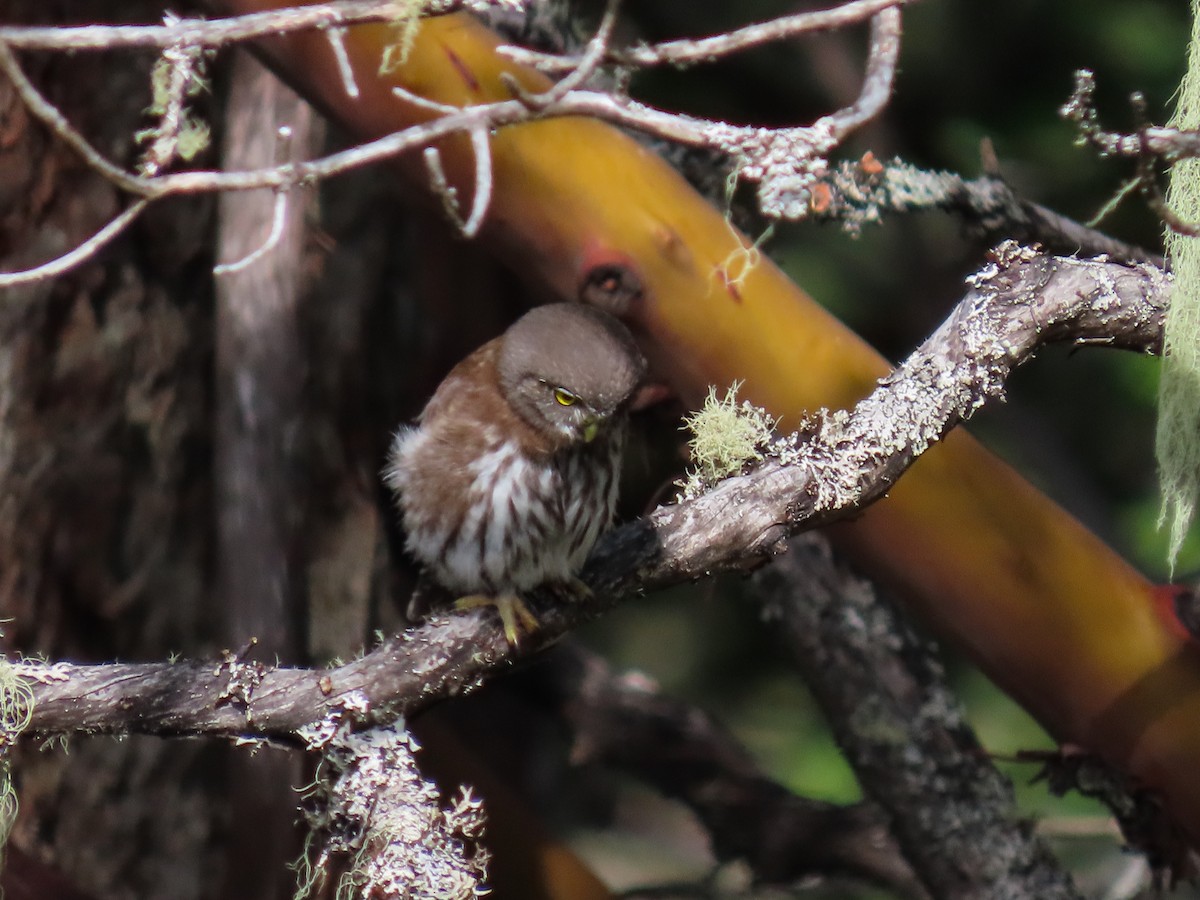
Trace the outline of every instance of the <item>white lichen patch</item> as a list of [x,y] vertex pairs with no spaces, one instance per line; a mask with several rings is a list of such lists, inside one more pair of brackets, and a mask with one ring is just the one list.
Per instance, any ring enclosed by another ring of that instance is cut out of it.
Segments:
[[[401,723],[355,733],[343,729],[327,744],[319,776],[306,795],[305,816],[315,831],[297,868],[301,876],[297,900],[316,894],[332,869],[343,871],[335,895],[340,900],[386,897],[398,900],[466,900],[484,895],[489,853],[477,843],[484,833],[485,819],[482,802],[466,787],[443,808],[437,786],[422,777],[416,765],[417,744]],[[313,845],[318,837],[322,843],[318,851]]]
[[760,210],[769,218],[793,221],[806,217],[809,209],[811,190],[816,181],[825,174],[828,168],[826,156],[838,143],[833,118],[825,117],[806,127],[779,129],[739,127],[712,122],[707,129],[712,145],[724,151],[737,161],[736,171],[740,179],[756,183]]
[[689,443],[694,468],[681,485],[683,497],[689,499],[697,496],[723,478],[742,472],[747,464],[761,461],[774,436],[777,419],[747,401],[738,402],[737,395],[741,382],[735,382],[726,392],[723,398],[718,398],[715,386],[711,387],[703,407],[695,413],[684,418],[684,426],[693,433]]
[[71,677],[69,665],[60,661],[52,664],[38,660],[25,659],[18,662],[9,664],[11,671],[24,680],[44,684],[69,681]]
[[321,750],[328,746],[337,736],[347,733],[354,722],[363,719],[370,710],[370,700],[363,691],[351,691],[341,697],[337,706],[333,708],[321,719],[309,723],[296,729],[296,736],[302,740],[308,750]]

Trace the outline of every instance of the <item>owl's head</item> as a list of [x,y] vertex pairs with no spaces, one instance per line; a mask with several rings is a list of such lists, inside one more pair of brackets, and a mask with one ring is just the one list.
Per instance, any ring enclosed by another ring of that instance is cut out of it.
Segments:
[[559,303],[534,308],[514,323],[503,336],[498,363],[501,391],[517,413],[536,429],[571,443],[590,442],[613,416],[622,410],[645,374],[646,363],[626,327],[603,311],[577,303]]

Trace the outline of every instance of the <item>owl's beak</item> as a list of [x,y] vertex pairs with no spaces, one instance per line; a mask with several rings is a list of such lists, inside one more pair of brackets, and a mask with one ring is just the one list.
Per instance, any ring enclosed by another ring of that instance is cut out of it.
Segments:
[[589,443],[593,441],[597,435],[600,427],[600,421],[596,419],[590,419],[585,422],[583,426],[582,434],[584,442]]

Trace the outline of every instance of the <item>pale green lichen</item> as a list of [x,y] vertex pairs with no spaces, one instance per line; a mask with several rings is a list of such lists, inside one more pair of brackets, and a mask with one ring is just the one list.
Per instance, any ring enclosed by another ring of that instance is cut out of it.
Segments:
[[31,719],[34,703],[33,691],[28,682],[19,675],[8,660],[0,657],[0,853],[6,844],[18,813],[18,799],[12,784],[11,767],[8,751],[28,725]]
[[[1200,487],[1200,240],[1167,230],[1166,249],[1175,277],[1164,333],[1164,355],[1160,385],[1159,414],[1156,443],[1162,498],[1159,527],[1169,522],[1168,562],[1172,571],[1194,515]],[[1200,0],[1192,0],[1193,26],[1188,57],[1188,68],[1181,83],[1177,108],[1169,126],[1186,131],[1200,129]],[[1171,169],[1167,200],[1176,215],[1185,222],[1200,222],[1200,159],[1187,159],[1177,162]]]
[[403,0],[398,4],[403,10],[389,21],[389,25],[397,39],[384,47],[378,72],[381,76],[390,74],[407,62],[421,27],[421,17],[427,4],[424,0]]
[[211,89],[204,76],[207,54],[199,48],[169,48],[154,64],[151,71],[151,102],[144,112],[159,119],[154,126],[135,133],[136,142],[149,145],[138,167],[143,175],[155,175],[177,158],[189,162],[211,144],[210,127],[188,107],[188,101]]
[[714,270],[725,287],[740,290],[744,285],[746,279],[762,260],[761,246],[774,234],[775,223],[769,224],[759,236],[749,246],[743,243],[743,238],[736,230],[732,222],[731,215],[727,212],[725,220],[731,232],[739,243]]
[[684,497],[693,497],[723,478],[741,472],[748,463],[760,461],[772,438],[777,420],[748,401],[738,402],[737,394],[742,382],[735,382],[726,392],[723,398],[719,398],[715,387],[711,387],[701,410],[684,417],[684,426],[693,433],[689,445],[694,468],[682,486]]

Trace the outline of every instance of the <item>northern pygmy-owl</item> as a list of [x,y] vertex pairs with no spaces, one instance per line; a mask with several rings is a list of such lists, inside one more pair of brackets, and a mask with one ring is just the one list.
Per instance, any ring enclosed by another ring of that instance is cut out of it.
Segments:
[[626,328],[611,316],[582,304],[562,303],[533,308],[500,336],[469,355],[445,377],[413,426],[401,428],[392,445],[384,479],[397,494],[409,550],[435,582],[459,599],[458,607],[493,605],[499,609],[510,644],[517,641],[518,623],[530,631],[538,625],[519,596],[543,584],[574,585],[588,553],[613,518],[629,400],[644,374],[645,362]]

